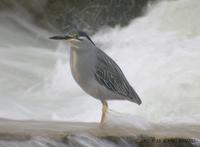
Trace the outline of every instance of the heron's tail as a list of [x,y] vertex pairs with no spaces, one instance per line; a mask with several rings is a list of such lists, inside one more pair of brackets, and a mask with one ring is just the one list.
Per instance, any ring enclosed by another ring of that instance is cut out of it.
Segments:
[[133,88],[131,86],[131,91],[130,89],[131,93],[130,91],[129,101],[131,101],[137,103],[138,105],[142,104],[142,102],[140,98]]

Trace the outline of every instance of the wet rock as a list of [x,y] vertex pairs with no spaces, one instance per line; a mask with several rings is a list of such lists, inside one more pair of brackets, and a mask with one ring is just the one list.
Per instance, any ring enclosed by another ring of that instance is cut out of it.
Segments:
[[16,12],[21,15],[25,15],[30,14],[34,22],[38,25],[53,31],[61,30],[59,31],[68,30],[74,28],[89,30],[93,32],[104,26],[110,26],[112,27],[116,25],[121,25],[123,26],[128,24],[130,20],[136,17],[143,15],[147,4],[157,0],[125,0],[127,1],[121,0],[101,0],[103,1],[95,0],[84,0],[86,1],[78,0],[58,0],[60,1],[52,0],[42,0],[44,1],[36,0],[32,1],[22,0],[14,1],[16,0],[0,0],[0,11],[7,10]]

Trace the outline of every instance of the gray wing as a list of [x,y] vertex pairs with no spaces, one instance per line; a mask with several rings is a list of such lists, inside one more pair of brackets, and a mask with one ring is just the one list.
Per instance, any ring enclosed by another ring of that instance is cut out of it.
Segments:
[[111,91],[123,96],[130,98],[129,100],[130,100],[139,104],[141,104],[141,101],[139,97],[132,87],[130,85],[126,79],[124,75],[118,65],[107,55],[102,51],[99,49],[97,53],[97,60],[96,68],[95,77],[99,83]]

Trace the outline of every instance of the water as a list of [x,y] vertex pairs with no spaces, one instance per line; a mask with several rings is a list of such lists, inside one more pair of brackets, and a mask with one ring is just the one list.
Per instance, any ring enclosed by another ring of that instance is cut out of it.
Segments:
[[[148,126],[148,122],[173,124],[178,123],[199,124],[200,118],[200,74],[199,70],[200,60],[200,52],[199,48],[200,36],[200,22],[199,18],[200,8],[200,0],[181,0],[177,1],[163,1],[150,8],[145,16],[134,20],[127,26],[122,28],[118,26],[114,28],[103,28],[92,37],[93,41],[115,60],[123,70],[128,80],[141,97],[143,103],[140,107],[133,103],[126,101],[109,101],[110,111],[118,114],[115,119],[121,122],[132,120],[131,117],[139,121],[138,123],[143,127]],[[100,119],[101,103],[87,95],[79,88],[72,78],[69,66],[69,47],[62,42],[58,43],[47,38],[52,34],[34,26],[30,20],[25,20],[12,14],[5,13],[0,15],[1,24],[0,25],[0,117],[5,118],[23,120],[44,120],[71,121],[98,122]]]
[[200,55],[198,46],[200,37],[200,27],[199,29],[200,20],[196,19],[200,10],[199,1],[185,1],[174,1],[158,3],[145,17],[133,20],[127,28],[123,28],[117,27],[111,30],[101,31],[94,36],[94,38],[104,44],[104,48],[110,48],[107,51],[117,62],[121,66],[127,77],[142,98],[143,104],[139,107],[129,104],[124,105],[119,102],[114,102],[112,109],[125,110],[144,117],[155,122],[169,122],[173,123],[182,122],[195,123],[199,124],[200,96],[199,88],[200,84],[199,69],[200,62],[199,57]]

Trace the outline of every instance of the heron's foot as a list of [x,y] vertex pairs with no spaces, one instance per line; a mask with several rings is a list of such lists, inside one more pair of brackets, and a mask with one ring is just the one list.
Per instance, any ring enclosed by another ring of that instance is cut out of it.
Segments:
[[102,113],[101,120],[100,127],[104,127],[102,126],[105,124],[106,116],[107,112],[108,114],[108,103],[106,101],[102,101],[103,106],[102,109]]

